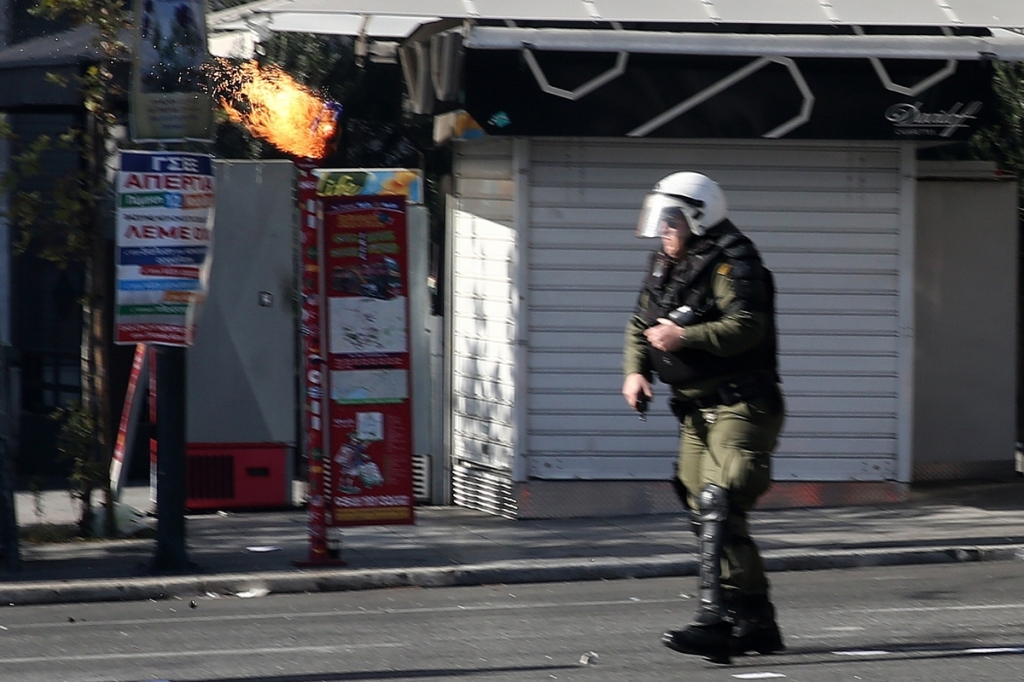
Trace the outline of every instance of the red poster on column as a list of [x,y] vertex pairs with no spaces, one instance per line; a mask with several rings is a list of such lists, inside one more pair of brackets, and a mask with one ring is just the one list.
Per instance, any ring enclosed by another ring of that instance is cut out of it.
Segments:
[[328,328],[330,446],[331,450],[332,522],[336,526],[413,523],[412,457],[406,220],[405,196],[359,196],[324,198],[326,321]]

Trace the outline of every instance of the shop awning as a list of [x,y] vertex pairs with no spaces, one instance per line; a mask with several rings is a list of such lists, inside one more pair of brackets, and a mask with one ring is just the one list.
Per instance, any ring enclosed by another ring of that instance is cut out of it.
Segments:
[[262,0],[216,14],[247,10],[284,17],[294,14],[314,14],[337,19],[326,22],[321,28],[343,30],[347,20],[336,15],[406,17],[436,17],[481,20],[493,19],[550,22],[559,21],[670,22],[712,24],[830,25],[1024,28],[1024,4],[1018,0],[837,0],[681,0],[481,0]]
[[[632,0],[262,0],[211,14],[207,21],[214,41],[218,32],[250,32],[258,42],[276,31],[358,36],[374,40],[403,40],[419,27],[442,19],[462,20],[465,46],[474,49],[508,49],[753,56],[1024,60],[1024,3],[1019,0],[815,0]],[[886,33],[887,26],[899,31]]]
[[619,30],[602,30],[476,26],[471,29],[465,47],[476,49],[522,49],[585,52],[623,52],[653,54],[685,54],[719,56],[777,56],[794,57],[954,59],[958,60],[995,59],[1010,61],[1024,61],[1024,34],[995,28],[990,36],[941,35],[870,35],[744,34]]

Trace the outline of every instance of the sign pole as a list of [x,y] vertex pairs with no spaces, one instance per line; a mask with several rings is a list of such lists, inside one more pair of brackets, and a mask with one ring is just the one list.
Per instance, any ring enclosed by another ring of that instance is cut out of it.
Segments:
[[9,347],[0,341],[0,550],[6,569],[12,572],[20,571],[20,549],[14,492],[13,462],[14,452],[12,441],[13,430],[11,427],[13,402],[10,396],[10,380],[7,355]]
[[158,481],[156,506],[157,512],[157,539],[152,568],[155,572],[182,572],[190,569],[185,543],[186,451],[185,426],[186,352],[184,347],[157,345],[156,350],[157,402],[157,417],[156,424]]
[[150,344],[155,346],[155,364],[150,373],[156,379],[157,505],[157,547],[152,563],[153,572],[179,572],[191,568],[185,552],[186,448],[186,347],[193,343],[199,309],[206,298],[212,254],[211,248],[215,199],[215,181],[212,155],[165,151],[156,152],[121,151],[117,206],[117,264],[115,342],[121,344]]

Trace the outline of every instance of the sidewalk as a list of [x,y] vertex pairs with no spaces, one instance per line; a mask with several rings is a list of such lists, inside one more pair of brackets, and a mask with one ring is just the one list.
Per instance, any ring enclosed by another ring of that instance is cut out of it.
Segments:
[[[39,544],[22,543],[22,571],[13,574],[0,571],[0,605],[140,599],[188,598],[209,593],[241,595],[346,590],[416,585],[432,586],[697,575],[696,542],[681,514],[610,518],[514,521],[456,507],[419,507],[416,525],[359,527],[341,530],[341,557],[347,565],[298,569],[293,562],[308,559],[305,510],[199,514],[187,516],[187,547],[196,571],[186,575],[160,576],[148,575],[156,540],[141,539]],[[936,487],[913,492],[910,502],[882,507],[861,506],[755,511],[751,516],[752,531],[770,571],[1024,558],[1024,478],[1010,482]],[[18,524],[73,522],[75,515],[65,493],[44,493],[41,514],[36,514],[30,493],[18,493]],[[129,488],[124,502],[145,512],[151,508],[147,488]]]

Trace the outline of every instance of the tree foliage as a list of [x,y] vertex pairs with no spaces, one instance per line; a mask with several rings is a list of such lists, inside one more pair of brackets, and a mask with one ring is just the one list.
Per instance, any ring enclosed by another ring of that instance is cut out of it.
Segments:
[[[65,418],[59,436],[63,448],[75,441],[72,482],[82,502],[79,526],[83,535],[92,533],[92,493],[98,488],[104,491],[106,533],[115,533],[112,498],[105,472],[113,451],[114,434],[110,405],[109,367],[111,358],[112,296],[112,246],[109,242],[113,188],[108,178],[107,165],[114,128],[121,124],[125,86],[122,66],[131,52],[123,40],[131,20],[129,5],[120,0],[38,0],[32,12],[46,19],[58,19],[93,32],[92,57],[85,61],[74,84],[52,75],[48,79],[79,90],[83,113],[80,124],[57,136],[42,136],[24,143],[14,138],[15,151],[8,171],[0,180],[0,191],[9,191],[8,217],[16,232],[15,247],[17,253],[31,253],[65,267],[79,262],[85,271],[85,292],[82,299],[82,400],[70,419]],[[61,151],[70,152],[76,161],[65,172],[55,171],[50,161]],[[9,126],[2,131],[11,136]]]
[[1024,222],[1024,63],[996,62],[993,69],[993,86],[996,97],[996,121],[977,133],[971,140],[972,146],[979,157],[995,161],[1000,169],[1017,175],[1020,194],[1021,218]]
[[95,439],[96,425],[93,415],[77,402],[55,411],[50,417],[60,423],[57,441],[57,449],[61,457],[70,463],[72,472],[69,481],[71,485],[70,492],[73,498],[81,500],[88,491],[96,487],[106,474],[106,469],[103,462],[95,461],[92,457],[93,444]]
[[64,268],[73,263],[85,263],[91,250],[91,233],[89,228],[95,202],[83,177],[77,170],[61,174],[54,174],[51,166],[45,162],[58,151],[77,151],[80,144],[80,131],[71,130],[57,137],[42,135],[31,141],[12,156],[9,169],[0,180],[0,192],[10,196],[7,217],[17,230],[12,244],[15,255],[24,255],[28,252]]

